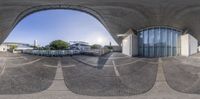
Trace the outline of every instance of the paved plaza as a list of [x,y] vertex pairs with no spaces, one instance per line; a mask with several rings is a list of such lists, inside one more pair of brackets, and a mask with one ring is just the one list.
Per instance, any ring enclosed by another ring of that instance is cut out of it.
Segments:
[[181,56],[161,58],[147,58],[129,57],[120,53],[110,53],[101,57],[93,56],[80,55],[61,57],[46,57],[29,55],[21,54],[1,53],[0,60],[1,67],[0,80],[0,99],[28,99],[26,98],[35,99],[96,99],[117,99],[164,99],[200,99],[200,75],[200,67],[199,63],[200,59],[198,54],[188,57],[181,57]]

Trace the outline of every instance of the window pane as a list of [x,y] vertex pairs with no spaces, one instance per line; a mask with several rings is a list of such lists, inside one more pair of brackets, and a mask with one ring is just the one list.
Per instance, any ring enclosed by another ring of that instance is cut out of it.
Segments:
[[177,43],[176,35],[177,35],[176,31],[173,31],[173,37],[172,35],[173,41],[172,45],[173,43],[172,47],[173,45],[173,50],[172,48],[173,52],[173,56],[177,55],[176,54],[176,41]]
[[171,28],[161,27],[153,27],[155,28],[150,28],[140,31],[139,38],[139,55],[147,57],[155,57],[172,56],[179,55],[180,51],[180,32],[176,30]]
[[154,31],[155,30],[151,29],[149,31],[149,55],[150,57],[154,57]]
[[143,32],[140,32],[139,35],[139,55],[143,56]]
[[149,38],[148,34],[148,30],[144,31],[144,56],[148,57],[148,38]]
[[171,51],[172,53],[171,48],[171,40],[172,42],[171,34],[171,30],[168,30],[168,35],[167,36],[168,40],[167,45],[167,52],[168,52],[167,56],[171,56]]
[[160,36],[161,38],[160,34],[160,30],[161,29],[157,28],[155,30],[155,56],[159,57],[160,55]]
[[162,40],[161,46],[162,52],[161,50],[162,56],[167,56],[167,42],[166,44],[167,40],[167,30],[165,29],[161,29],[161,42]]

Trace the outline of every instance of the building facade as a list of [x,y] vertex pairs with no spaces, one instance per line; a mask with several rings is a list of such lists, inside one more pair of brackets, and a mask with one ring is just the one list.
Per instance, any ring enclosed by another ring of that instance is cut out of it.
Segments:
[[31,45],[23,43],[11,42],[6,42],[0,45],[0,51],[4,52],[9,51],[9,50],[11,47],[12,46],[16,46],[15,50],[18,51],[28,50],[32,50],[33,48]]
[[0,52],[4,52],[8,51],[8,46],[5,44],[1,44],[0,47]]
[[91,46],[86,42],[78,41],[73,41],[71,45],[70,44],[70,49],[75,50],[79,50],[81,52],[87,52],[91,50]]
[[123,37],[122,44],[123,53],[130,56],[152,57],[159,57],[178,56],[189,56],[198,52],[198,41],[195,37],[188,33],[186,33],[182,30],[176,29],[176,28],[161,26],[157,26],[155,27],[151,27],[135,31],[137,33],[135,33],[131,30],[130,30],[126,33],[127,35]]
[[[171,56],[182,55],[187,56],[196,53],[196,41],[200,39],[200,6],[199,8],[200,2],[199,0],[135,0],[112,0],[112,2],[109,0],[85,0],[81,3],[75,0],[50,1],[44,2],[39,1],[27,0],[28,5],[24,5],[24,0],[18,0],[13,2],[7,1],[1,1],[2,6],[0,6],[1,15],[0,16],[2,20],[0,24],[0,28],[1,32],[0,40],[1,44],[6,38],[15,25],[28,15],[34,12],[42,10],[53,9],[72,9],[82,11],[88,13],[98,19],[105,27],[118,44],[122,44],[123,49],[123,53],[127,54],[131,56],[137,55],[145,57],[158,57]],[[117,35],[126,33],[124,32],[131,28],[135,30],[133,35],[129,36],[126,35],[123,39],[119,39]],[[175,44],[173,40],[180,41],[177,45],[173,45]],[[178,39],[173,37],[173,35],[178,35]],[[126,44],[127,40],[132,42]],[[176,32],[178,33],[172,33],[169,31]],[[9,8],[9,10],[5,10],[5,8]],[[132,49],[124,49],[128,47]],[[157,27],[151,27],[155,25]],[[137,37],[141,35],[141,38]],[[167,42],[163,40],[169,40]],[[195,44],[191,44],[192,41]],[[167,35],[167,37],[164,36]]]

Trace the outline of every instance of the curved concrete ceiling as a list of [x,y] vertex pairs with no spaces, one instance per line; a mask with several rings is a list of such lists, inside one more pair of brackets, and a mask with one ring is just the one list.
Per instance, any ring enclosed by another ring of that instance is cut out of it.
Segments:
[[0,42],[3,42],[8,35],[18,22],[26,16],[36,11],[48,9],[65,8],[78,10],[86,12],[92,15],[98,19],[107,29],[118,43],[122,42],[117,36],[117,34],[121,34],[126,32],[127,30],[131,28],[135,30],[141,29],[146,27],[157,26],[169,26],[188,31],[199,40],[200,40],[200,0],[33,0],[0,0]]

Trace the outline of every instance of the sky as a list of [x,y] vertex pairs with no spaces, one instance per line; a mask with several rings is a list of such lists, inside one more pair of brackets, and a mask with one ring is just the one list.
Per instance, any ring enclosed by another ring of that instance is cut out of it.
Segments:
[[78,11],[72,10],[62,10],[58,9],[60,10],[49,10],[37,12],[30,15],[26,17],[21,21],[20,21],[10,34],[5,41],[6,42],[17,42],[24,43],[33,44],[34,40],[37,40],[40,46],[44,46],[50,43],[51,41],[56,40],[63,40],[68,42],[71,41],[84,41],[89,43],[90,45],[95,44],[99,44],[103,46],[105,45],[109,45],[110,41],[113,45],[117,45],[117,44],[110,34],[106,29],[97,19],[90,15],[86,13]]

